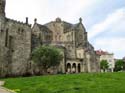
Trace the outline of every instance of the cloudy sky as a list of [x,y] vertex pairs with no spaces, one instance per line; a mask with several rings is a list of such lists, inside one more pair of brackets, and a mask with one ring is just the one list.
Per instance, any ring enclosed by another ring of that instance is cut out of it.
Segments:
[[55,20],[56,17],[60,17],[61,19],[75,24],[76,23],[78,22],[79,17],[82,17],[83,21],[83,23],[88,33],[88,37],[90,42],[92,43],[96,50],[98,49],[102,49],[114,53],[116,58],[123,58],[121,57],[125,56],[125,0],[5,0],[7,1],[6,12],[6,16],[10,18],[22,21],[25,21],[25,17],[29,17],[30,24],[31,23],[33,23],[34,18],[37,18],[39,23],[44,24],[50,21]]

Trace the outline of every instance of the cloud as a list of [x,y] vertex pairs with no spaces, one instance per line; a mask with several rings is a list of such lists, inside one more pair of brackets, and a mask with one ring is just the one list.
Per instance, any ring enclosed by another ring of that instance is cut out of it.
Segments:
[[17,19],[22,21],[26,19],[24,19],[27,15],[31,20],[29,21],[32,23],[31,19],[32,20],[35,18],[38,18],[38,21],[41,23],[45,23],[55,19],[56,17],[60,17],[64,20],[71,21],[69,22],[73,22],[77,20],[78,20],[79,17],[81,17],[81,12],[85,12],[84,13],[98,1],[94,0],[90,0],[92,1],[88,0],[7,0],[7,5],[6,9],[7,17],[14,18],[12,19]]
[[[125,48],[125,42],[124,44],[125,40],[125,38],[99,38],[95,40],[95,45],[99,45],[106,49],[107,50],[111,49],[109,50],[112,51],[114,50],[117,51],[122,51],[124,49],[125,50],[124,46]],[[122,44],[122,45],[121,46],[121,44]],[[107,47],[106,48],[106,46],[107,46]]]
[[[125,7],[115,10],[114,12],[107,15],[109,12],[104,12],[103,10],[105,6],[107,10],[108,8],[110,11],[110,12],[115,8],[111,9],[111,8],[113,4],[120,7],[122,6],[112,0],[105,2],[105,0],[5,0],[7,1],[6,12],[6,16],[10,18],[22,21],[25,21],[25,17],[29,17],[29,22],[32,23],[33,23],[34,18],[37,18],[39,23],[43,24],[49,22],[53,20],[57,17],[61,17],[62,19],[63,20],[68,21],[72,23],[78,22],[78,18],[81,17],[83,17],[84,25],[87,25],[89,40],[93,42],[92,43],[96,49],[100,49],[101,48],[106,49],[110,51],[112,49],[111,53],[112,52],[113,52],[117,55],[123,56],[123,52],[125,53],[124,47],[121,47],[121,46],[125,46],[123,42],[125,42],[124,40],[125,34]],[[88,28],[88,25],[91,25],[89,24],[94,25],[90,28]],[[109,6],[106,5],[110,3],[108,2],[112,2],[113,3]],[[121,49],[116,51],[115,49],[118,49],[120,47],[120,48]],[[104,19],[105,14],[106,15],[108,16]],[[108,40],[110,40],[110,43],[112,44],[109,44]],[[102,17],[101,15],[104,15],[102,19]],[[103,21],[99,22],[98,21],[102,20]],[[97,22],[99,23],[95,24]],[[121,1],[116,1],[119,2]],[[116,39],[116,44],[115,42]],[[120,38],[120,42],[119,40]],[[108,48],[107,46],[108,44]]]
[[100,48],[104,50],[106,50],[110,52],[113,52],[114,53],[116,58],[123,58],[121,57],[125,56],[125,42],[124,44],[125,40],[125,7],[123,8],[121,8],[116,10],[112,13],[108,14],[108,15],[103,21],[96,24],[89,29],[89,39],[95,48],[96,49],[100,49]]
[[89,32],[89,39],[91,39],[95,37],[101,33],[106,32],[104,31],[108,31],[108,30],[113,28],[115,31],[115,25],[116,27],[120,25],[120,23],[125,22],[125,7],[120,9],[119,9],[112,13],[108,15],[105,19],[106,20],[101,21],[103,22],[98,23],[93,26],[91,26],[93,27],[88,30]]
[[112,38],[99,38],[95,40],[94,45],[96,49],[100,49],[97,47],[99,47],[104,50],[108,51],[112,53],[113,52],[114,53],[116,58],[121,58],[125,56],[125,45],[124,41],[125,43],[125,38],[116,38],[110,37]]

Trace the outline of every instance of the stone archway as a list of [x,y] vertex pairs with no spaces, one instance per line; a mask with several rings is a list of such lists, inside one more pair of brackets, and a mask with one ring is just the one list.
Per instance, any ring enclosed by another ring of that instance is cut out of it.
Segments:
[[82,72],[81,71],[81,66],[79,62],[78,67],[78,73]]
[[72,73],[76,73],[76,63],[73,63],[72,68]]
[[70,73],[71,73],[71,64],[69,62],[67,65],[67,72]]

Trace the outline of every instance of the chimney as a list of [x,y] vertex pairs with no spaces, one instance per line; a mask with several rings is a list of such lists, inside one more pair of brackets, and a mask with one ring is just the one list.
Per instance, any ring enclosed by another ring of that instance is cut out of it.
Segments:
[[28,17],[26,17],[26,24],[28,24]]

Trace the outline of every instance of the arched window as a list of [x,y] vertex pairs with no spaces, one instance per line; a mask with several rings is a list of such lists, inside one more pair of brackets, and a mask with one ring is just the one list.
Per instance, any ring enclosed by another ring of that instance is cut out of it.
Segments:
[[67,72],[70,73],[71,73],[71,64],[69,62],[67,65]]
[[73,63],[72,70],[73,73],[76,73],[76,65],[77,64]]

